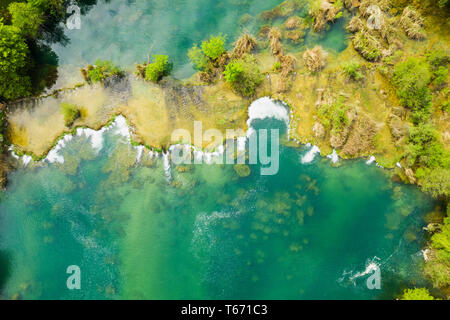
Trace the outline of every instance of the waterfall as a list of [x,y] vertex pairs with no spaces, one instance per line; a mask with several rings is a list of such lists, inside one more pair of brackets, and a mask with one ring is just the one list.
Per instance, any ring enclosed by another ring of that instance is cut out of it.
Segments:
[[169,152],[163,153],[164,169],[167,181],[169,182],[171,179],[171,169],[169,156]]

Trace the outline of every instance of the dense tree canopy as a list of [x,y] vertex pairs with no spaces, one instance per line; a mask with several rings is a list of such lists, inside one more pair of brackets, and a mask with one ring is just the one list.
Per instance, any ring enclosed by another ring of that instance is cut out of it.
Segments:
[[14,26],[4,25],[0,22],[0,99],[8,100],[17,98],[31,94],[31,82],[29,77],[26,73],[29,61],[28,57],[29,51],[28,47],[25,41],[22,37],[19,29]]

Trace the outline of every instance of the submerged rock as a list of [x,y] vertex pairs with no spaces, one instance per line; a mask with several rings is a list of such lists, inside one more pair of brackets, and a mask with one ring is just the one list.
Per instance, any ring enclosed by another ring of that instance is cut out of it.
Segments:
[[244,164],[237,164],[233,166],[234,169],[239,176],[240,177],[247,177],[251,174],[251,170],[249,166]]

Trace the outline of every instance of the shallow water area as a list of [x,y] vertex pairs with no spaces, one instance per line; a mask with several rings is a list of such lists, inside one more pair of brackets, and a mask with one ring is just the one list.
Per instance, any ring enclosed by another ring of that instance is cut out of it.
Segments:
[[[146,149],[131,146],[123,121],[119,120],[102,132],[100,139],[93,134],[76,134],[57,151],[65,162],[30,163],[11,174],[9,188],[0,201],[0,262],[3,271],[0,284],[4,298],[47,299],[95,298],[122,299],[368,299],[391,298],[407,285],[425,283],[420,273],[423,216],[434,204],[416,188],[391,182],[387,171],[363,160],[341,161],[339,167],[333,167],[330,159],[313,152],[313,146],[285,147],[286,135],[281,136],[279,173],[271,176],[260,176],[261,165],[250,165],[251,174],[241,178],[231,165],[208,164],[175,166],[160,154],[151,153]],[[79,265],[81,272],[81,290],[68,290],[66,268],[70,265]],[[285,121],[262,117],[251,122],[254,130],[275,128],[285,132]],[[375,266],[381,269],[381,290],[369,290],[365,282]],[[411,232],[419,236],[411,239]]]

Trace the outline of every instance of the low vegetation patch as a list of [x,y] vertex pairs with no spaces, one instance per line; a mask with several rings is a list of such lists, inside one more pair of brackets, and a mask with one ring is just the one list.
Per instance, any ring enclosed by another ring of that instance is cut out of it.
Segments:
[[67,127],[71,127],[77,118],[78,119],[81,115],[80,108],[76,105],[64,102],[62,102],[60,108],[60,112],[63,114],[64,118],[65,124]]
[[90,83],[104,82],[108,78],[115,76],[121,77],[125,74],[121,69],[114,65],[111,61],[107,60],[103,60],[97,59],[94,65],[89,65],[85,68],[80,70],[85,80]]

